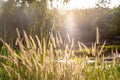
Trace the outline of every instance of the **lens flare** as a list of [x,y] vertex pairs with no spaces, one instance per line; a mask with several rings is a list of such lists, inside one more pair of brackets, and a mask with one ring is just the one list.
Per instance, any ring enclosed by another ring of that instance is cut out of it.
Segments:
[[65,24],[65,28],[67,33],[72,37],[74,37],[75,28],[76,24],[75,21],[75,17],[73,13],[71,13],[73,12],[69,13],[66,15]]

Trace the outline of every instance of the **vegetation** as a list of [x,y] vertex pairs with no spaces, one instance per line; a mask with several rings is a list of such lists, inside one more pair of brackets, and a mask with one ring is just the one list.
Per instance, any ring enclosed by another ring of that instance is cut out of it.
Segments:
[[[2,6],[1,4],[0,15],[0,36],[5,39],[6,39],[7,42],[11,42],[15,41],[16,36],[16,32],[15,30],[17,27],[20,31],[24,30],[29,34],[33,35],[36,34],[42,37],[46,37],[44,36],[47,35],[52,31],[55,35],[56,32],[60,32],[62,36],[66,37],[67,33],[68,33],[72,36],[77,43],[77,41],[88,42],[94,42],[95,40],[95,30],[97,26],[99,27],[101,35],[101,41],[105,41],[106,39],[109,43],[109,41],[114,39],[115,37],[120,35],[120,17],[119,13],[120,9],[120,6],[116,7],[112,9],[107,6],[107,3],[105,3],[104,0],[102,0],[103,2],[99,2],[99,6],[95,8],[85,9],[67,10],[57,10],[57,8],[48,9],[47,0],[39,1],[41,2],[34,0],[22,0],[24,2],[22,3],[18,2],[21,0],[9,0],[7,2],[3,2]],[[75,25],[73,26],[74,30],[74,32],[67,30],[65,30],[69,28],[66,28],[66,19],[69,18],[73,18],[73,21]],[[42,36],[41,33],[44,33]],[[102,6],[103,4],[104,6],[104,7]],[[21,34],[23,33],[21,32],[20,32]],[[14,37],[13,38],[13,39],[10,38]],[[27,4],[29,5],[26,5]]]
[[78,44],[80,48],[78,49],[80,50],[84,49],[84,56],[80,58],[74,54],[73,45],[72,41],[70,47],[66,42],[65,46],[64,53],[60,47],[63,43],[61,37],[62,36],[57,35],[55,39],[52,34],[51,36],[50,34],[50,42],[48,43],[49,47],[50,48],[46,48],[46,43],[43,37],[42,41],[43,39],[43,43],[42,44],[38,37],[37,34],[35,39],[33,39],[30,34],[30,36],[27,35],[25,31],[24,32],[25,41],[23,43],[19,37],[20,36],[19,34],[16,43],[18,45],[19,51],[17,51],[11,48],[10,45],[5,42],[1,39],[0,39],[4,44],[3,49],[2,47],[1,53],[3,53],[3,55],[0,55],[0,79],[3,80],[9,80],[7,79],[14,80],[101,80],[99,79],[106,80],[111,80],[109,79],[115,80],[119,80],[120,78],[119,73],[120,75],[120,67],[118,62],[116,62],[117,57],[114,53],[114,57],[112,61],[113,62],[108,62],[104,61],[104,54],[102,58],[98,57],[102,54],[103,47],[105,46],[104,44],[100,50],[99,51],[95,45],[93,49],[92,47],[92,55],[95,55],[95,62],[93,63],[89,63],[88,61],[89,59],[85,53],[90,54],[88,51],[89,47],[88,49],[84,44],[80,43]]
[[[119,53],[120,45],[108,45],[112,40],[116,36],[120,36],[120,16],[119,14],[120,10],[120,6],[115,8],[111,9],[106,5],[110,2],[104,3],[108,0],[101,0],[97,4],[96,8],[91,9],[59,10],[55,8],[50,8],[48,5],[48,1],[52,4],[53,0],[10,0],[5,2],[0,0],[0,80],[57,80],[119,80],[120,76]],[[99,43],[99,34],[98,29],[100,29],[100,42],[103,43]],[[63,0],[64,4],[70,0]],[[110,52],[110,56],[105,56]],[[96,31],[96,27],[100,27],[98,28],[96,33]],[[81,43],[85,41],[85,44]],[[96,42],[93,44],[90,42]],[[103,42],[105,40],[108,42]]]

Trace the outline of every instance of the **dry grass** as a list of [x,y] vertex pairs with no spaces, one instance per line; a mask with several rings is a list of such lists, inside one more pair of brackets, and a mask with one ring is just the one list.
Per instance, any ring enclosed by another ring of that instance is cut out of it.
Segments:
[[[97,49],[96,42],[93,46],[92,44],[92,53],[90,53],[89,48],[82,43],[78,42],[79,47],[79,51],[83,51],[84,49],[84,53],[91,54],[95,56],[95,63],[89,64],[91,63],[87,63],[87,61],[89,58],[87,55],[81,58],[78,58],[74,53],[73,46],[74,48],[74,41],[70,40],[69,41],[70,44],[64,43],[60,35],[61,34],[57,34],[54,38],[52,33],[50,36],[49,42],[45,42],[48,41],[44,38],[41,39],[41,41],[37,35],[36,35],[34,40],[30,34],[29,37],[25,31],[24,32],[24,40],[21,40],[21,37],[18,30],[17,31],[18,37],[16,40],[16,45],[18,46],[19,50],[19,52],[11,48],[10,45],[5,42],[1,39],[0,39],[4,44],[6,47],[8,55],[7,56],[1,55],[0,56],[1,60],[3,60],[0,64],[1,64],[1,68],[0,69],[4,69],[2,73],[1,71],[1,74],[0,78],[6,80],[8,79],[13,80],[119,80],[118,71],[115,69],[117,69],[115,59],[113,59],[113,63],[107,64],[104,60],[104,56],[101,58],[99,58],[103,50],[105,43],[104,43],[102,48],[100,49],[101,50]],[[62,48],[60,47],[64,47],[64,51]],[[64,62],[60,62],[61,59]],[[2,74],[4,74],[4,78],[2,75]],[[109,68],[108,67],[109,64]]]

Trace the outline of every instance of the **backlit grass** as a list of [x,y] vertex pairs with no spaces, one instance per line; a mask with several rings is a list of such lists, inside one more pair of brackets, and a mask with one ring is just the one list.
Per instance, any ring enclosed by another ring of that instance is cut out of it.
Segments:
[[[46,38],[42,38],[42,40],[40,40],[37,34],[33,40],[32,36],[26,34],[25,30],[24,33],[24,40],[21,40],[20,35],[18,35],[18,37],[16,40],[16,44],[18,47],[19,52],[14,49],[8,44],[1,39],[0,40],[3,42],[4,46],[3,46],[1,51],[0,52],[0,79],[3,80],[119,80],[120,78],[120,69],[119,62],[116,62],[117,58],[117,57],[114,52],[113,60],[110,62],[104,61],[104,55],[102,55],[105,44],[104,42],[103,46],[99,49],[98,50],[96,43],[91,46],[91,48],[89,48],[82,43],[78,42],[79,50],[85,55],[79,57],[75,55],[75,51],[73,50],[74,44],[75,43],[71,40],[68,45],[68,43],[64,43],[61,36],[58,33],[56,36],[50,35],[50,38],[48,42],[46,42]],[[90,58],[86,55],[89,54],[90,54],[94,56],[93,60],[95,61],[93,63],[89,63],[88,61]],[[99,56],[101,55],[102,57]]]

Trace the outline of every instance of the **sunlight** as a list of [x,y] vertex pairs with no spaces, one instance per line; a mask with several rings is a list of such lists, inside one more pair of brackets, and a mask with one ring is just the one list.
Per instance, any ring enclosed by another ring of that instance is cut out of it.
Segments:
[[83,8],[81,9],[86,8],[90,8],[95,7],[95,5],[98,0],[70,0],[67,4],[63,4],[62,1],[63,0],[56,0],[58,1],[55,0],[53,3],[53,7],[57,7],[59,9],[70,9]]
[[6,2],[9,0],[2,0]]
[[[71,0],[66,4],[62,3],[63,0],[54,0],[53,3],[53,7],[57,8],[56,7],[59,9],[81,9],[92,8],[96,7],[96,3],[100,0]],[[120,4],[120,0],[111,0],[110,8],[112,8],[118,6]]]
[[72,13],[68,13],[67,17],[66,15],[65,24],[65,28],[67,33],[72,37],[74,37],[75,27],[76,26],[74,14]]
[[69,10],[70,9],[81,8],[88,8],[95,7],[95,2],[96,4],[97,0],[75,0],[77,1],[71,0],[68,4],[67,6]]

